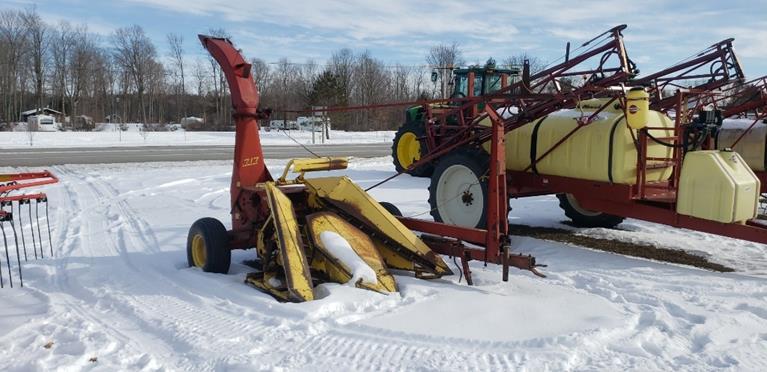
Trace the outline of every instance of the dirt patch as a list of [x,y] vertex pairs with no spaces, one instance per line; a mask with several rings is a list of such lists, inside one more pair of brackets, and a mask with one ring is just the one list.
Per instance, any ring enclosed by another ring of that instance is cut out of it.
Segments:
[[616,240],[599,238],[577,235],[573,231],[569,230],[545,227],[536,227],[525,225],[510,224],[510,231],[512,235],[526,236],[537,239],[553,241],[571,244],[598,250],[616,253],[624,255],[644,258],[653,260],[693,266],[719,272],[734,272],[732,268],[709,261],[705,258],[677,249],[661,248],[647,244],[632,243]]

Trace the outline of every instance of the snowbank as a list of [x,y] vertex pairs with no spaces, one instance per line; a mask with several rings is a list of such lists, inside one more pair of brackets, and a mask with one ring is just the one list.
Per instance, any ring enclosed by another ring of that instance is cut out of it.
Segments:
[[[234,145],[234,132],[187,132],[180,130],[169,132],[142,132],[138,130],[140,124],[130,125],[126,131],[114,130],[109,130],[93,132],[34,132],[32,136],[33,147],[44,148],[67,147],[102,147],[125,146],[163,146],[206,145]],[[355,143],[391,143],[394,136],[394,131],[350,132],[333,130],[330,134],[330,138],[324,142],[330,144]],[[260,133],[262,144],[267,145],[292,145],[296,144],[293,139],[303,144],[322,143],[319,133],[315,133],[313,141],[312,132],[304,131],[262,131]],[[0,148],[30,148],[30,135],[26,132],[0,132]]]

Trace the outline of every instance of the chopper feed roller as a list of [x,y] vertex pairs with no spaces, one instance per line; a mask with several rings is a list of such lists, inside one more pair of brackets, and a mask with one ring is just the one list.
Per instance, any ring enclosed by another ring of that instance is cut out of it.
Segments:
[[[307,172],[346,169],[346,158],[295,159],[289,162],[282,176],[275,180],[265,166],[259,137],[257,120],[269,118],[269,110],[259,110],[259,93],[250,73],[251,67],[227,39],[199,35],[202,43],[224,71],[230,88],[236,126],[236,137],[233,172],[230,192],[231,200],[232,230],[228,231],[220,221],[205,217],[194,223],[189,232],[187,246],[188,263],[207,272],[227,273],[230,265],[232,249],[246,249],[255,247],[261,270],[246,277],[246,282],[284,301],[302,302],[314,299],[313,288],[315,284],[328,281],[353,284],[358,287],[381,292],[397,292],[397,285],[388,268],[413,271],[421,278],[434,278],[452,274],[446,263],[417,236],[369,195],[347,177],[305,178]],[[294,179],[287,179],[291,170],[299,175]]]
[[[11,269],[11,258],[9,252],[11,243],[15,249],[16,259],[20,286],[23,286],[23,278],[21,264],[22,253],[26,263],[31,255],[27,250],[27,236],[31,239],[32,247],[35,259],[40,258],[45,258],[45,251],[41,229],[40,210],[40,204],[44,207],[48,243],[50,250],[50,256],[53,256],[53,249],[51,239],[51,232],[48,211],[48,199],[45,193],[22,194],[16,193],[22,189],[36,187],[58,182],[57,178],[51,173],[47,171],[32,173],[0,174],[0,235],[2,235],[5,259],[9,284],[13,288],[13,273]],[[29,225],[29,230],[25,234],[22,206],[26,206]],[[4,282],[1,263],[0,266],[0,287],[4,287]],[[32,213],[34,203],[34,219]],[[18,220],[18,233],[16,222]]]

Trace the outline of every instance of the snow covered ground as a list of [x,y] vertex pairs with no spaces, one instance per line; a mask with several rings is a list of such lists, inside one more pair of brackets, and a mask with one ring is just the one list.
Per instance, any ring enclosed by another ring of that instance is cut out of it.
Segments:
[[[182,130],[167,132],[140,132],[136,130],[121,131],[115,130],[106,130],[91,132],[33,132],[32,141],[32,146],[40,148],[69,147],[104,147],[129,146],[234,145],[234,132],[186,132]],[[330,134],[330,139],[325,142],[329,144],[352,143],[391,143],[394,136],[394,131],[349,132],[332,130]],[[261,131],[260,133],[262,145],[290,145],[295,144],[291,137],[304,144],[313,144],[312,131],[288,131],[289,138],[283,131]],[[8,149],[13,148],[30,148],[30,137],[28,132],[0,132],[0,148]],[[315,133],[314,143],[321,144],[320,133]]]
[[[523,237],[513,238],[514,250],[535,255],[549,277],[543,280],[516,269],[504,284],[498,266],[472,263],[476,286],[470,287],[453,276],[429,282],[397,274],[401,293],[386,295],[335,284],[324,284],[317,289],[318,301],[299,304],[281,303],[242,283],[249,268],[240,263],[254,252],[236,251],[229,275],[208,274],[187,266],[185,250],[187,228],[203,215],[228,220],[228,187],[231,165],[227,162],[192,162],[133,165],[74,165],[54,167],[62,183],[46,188],[51,200],[55,258],[28,262],[24,267],[26,288],[0,289],[0,371],[55,370],[402,370],[708,370],[767,371],[767,246],[629,220],[619,230],[585,229],[581,234],[616,237],[695,251],[739,271],[725,274],[639,259]],[[380,200],[394,202],[409,216],[427,211],[427,180],[403,175],[371,192]],[[512,200],[514,223],[560,227],[564,218],[553,196]],[[393,173],[389,158],[353,160],[347,174],[364,187]],[[285,162],[270,162],[273,173],[281,169]]]

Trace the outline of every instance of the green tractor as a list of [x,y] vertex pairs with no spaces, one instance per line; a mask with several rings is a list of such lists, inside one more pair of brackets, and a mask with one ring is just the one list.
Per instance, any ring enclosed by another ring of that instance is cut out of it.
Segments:
[[[516,68],[502,69],[496,68],[495,62],[491,57],[483,67],[477,65],[464,68],[457,68],[452,71],[453,77],[448,85],[452,87],[450,98],[455,100],[429,105],[432,114],[438,114],[441,109],[448,109],[463,104],[457,99],[485,95],[499,90],[509,85],[520,73],[520,69]],[[427,128],[424,122],[428,118],[424,106],[412,106],[405,111],[405,121],[398,130],[393,141],[392,152],[393,162],[398,172],[406,171],[414,162],[418,160],[428,152],[429,142]],[[430,177],[434,170],[434,164],[427,164],[407,172],[413,176],[422,177]],[[479,104],[472,110],[481,110],[483,104]],[[436,80],[436,71],[432,75],[432,80]]]

